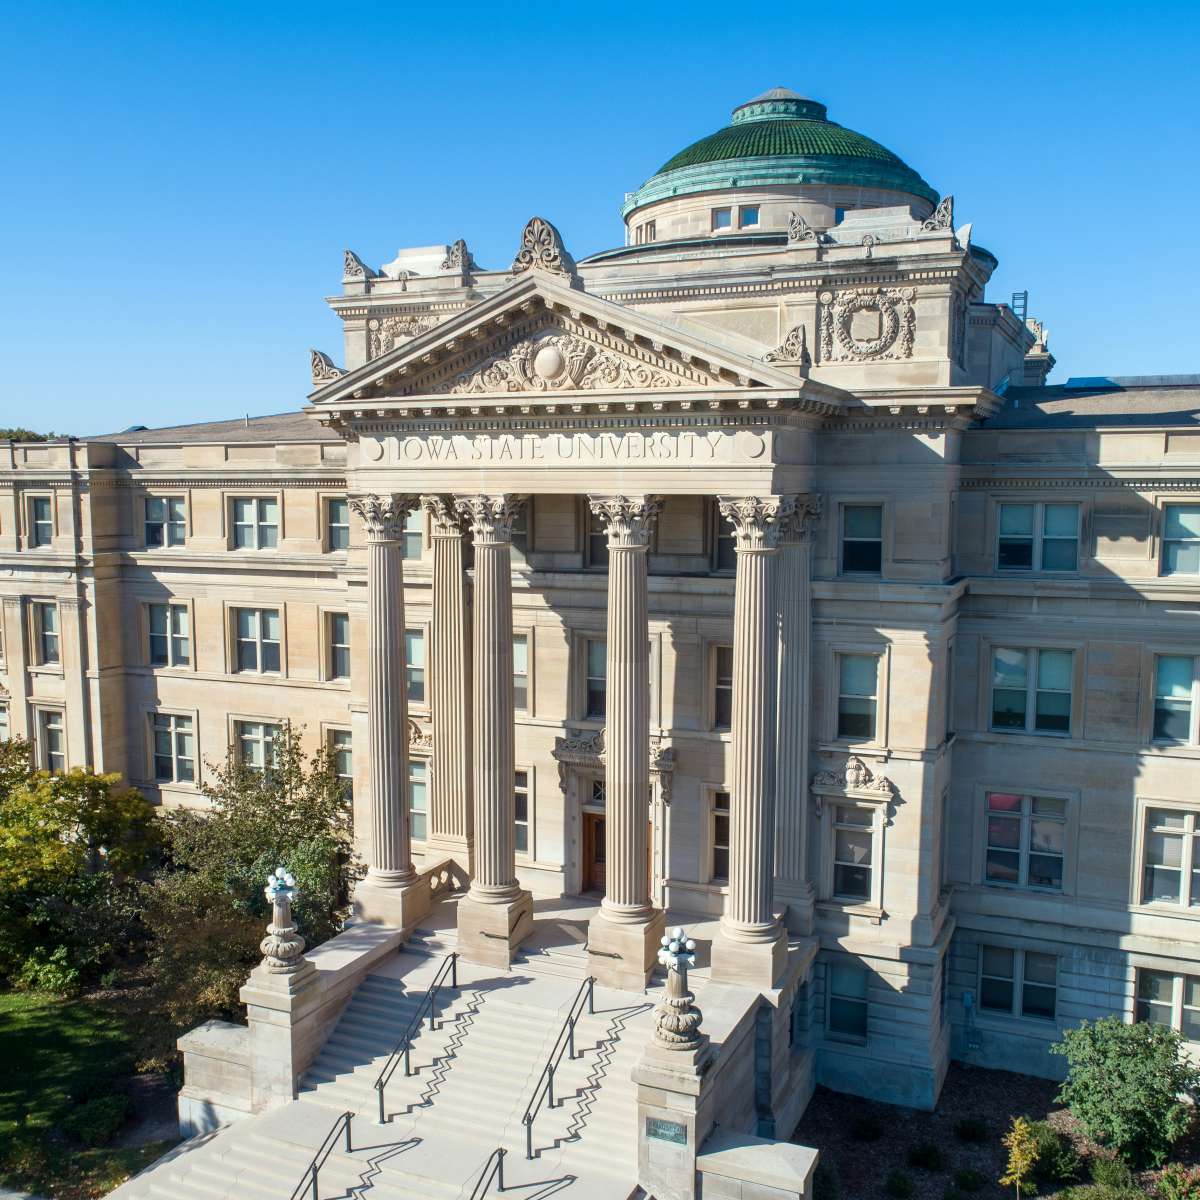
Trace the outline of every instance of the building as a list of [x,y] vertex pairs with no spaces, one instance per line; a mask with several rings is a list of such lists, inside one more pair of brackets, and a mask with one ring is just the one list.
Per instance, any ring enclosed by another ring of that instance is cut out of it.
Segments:
[[231,746],[261,764],[282,721],[337,749],[371,872],[359,895],[360,915],[410,929],[429,907],[430,865],[451,860],[472,885],[458,909],[458,945],[467,958],[507,967],[536,923],[529,895],[604,897],[590,919],[587,963],[603,984],[640,991],[649,976],[666,909],[721,923],[712,940],[712,978],[770,994],[792,1062],[772,1084],[775,1127],[794,1124],[814,1083],[911,1105],[933,1105],[950,1059],[1050,1075],[1060,1067],[1046,1050],[1076,1020],[1110,1013],[1169,1022],[1200,1042],[1200,802],[1196,796],[1200,574],[1200,378],[1046,380],[1054,364],[1042,324],[984,292],[997,261],[939,192],[878,143],[828,120],[824,104],[776,88],[734,110],[730,125],[679,153],[624,203],[625,244],[574,262],[552,223],[534,217],[499,270],[477,266],[465,241],[406,250],[378,269],[346,251],[342,293],[330,301],[346,332],[340,360],[312,351],[314,391],[296,414],[6,447],[0,482],[3,718],[51,768],[84,763],[121,772],[165,805],[196,804],[203,769]]

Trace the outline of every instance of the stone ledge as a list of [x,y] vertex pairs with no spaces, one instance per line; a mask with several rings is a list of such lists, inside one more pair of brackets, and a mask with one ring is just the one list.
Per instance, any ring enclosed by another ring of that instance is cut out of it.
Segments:
[[[702,1177],[705,1195],[719,1197],[778,1197],[782,1200],[807,1196],[818,1157],[817,1150],[786,1142],[780,1142],[718,1128],[707,1138],[697,1158],[696,1166]],[[741,1184],[752,1185],[753,1190],[747,1191]]]

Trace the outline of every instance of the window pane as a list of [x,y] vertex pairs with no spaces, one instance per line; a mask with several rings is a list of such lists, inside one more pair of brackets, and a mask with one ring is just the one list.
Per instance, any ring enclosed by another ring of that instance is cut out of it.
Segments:
[[413,668],[425,668],[424,642],[423,630],[405,630],[405,644],[406,664]]
[[1043,531],[1046,538],[1068,538],[1073,539],[1077,536],[1078,524],[1078,504],[1046,504],[1044,511]]
[[1174,977],[1169,973],[1143,970],[1138,973],[1138,999],[1170,1004],[1173,1000]]
[[982,949],[982,969],[984,975],[1012,979],[1014,970],[1014,950],[985,946]]
[[1073,654],[1069,651],[1043,650],[1039,653],[1038,666],[1038,688],[1065,691],[1071,691]]
[[1078,549],[1077,542],[1073,540],[1049,539],[1043,541],[1042,558],[1042,569],[1049,571],[1073,571],[1077,569]]
[[980,986],[980,1004],[981,1008],[1006,1012],[1012,1011],[1014,989],[1011,980],[988,978],[982,978]]
[[1055,955],[1042,952],[1027,951],[1025,955],[1025,981],[1053,985],[1056,981],[1057,960]]
[[528,651],[527,638],[523,635],[518,635],[513,638],[513,653],[514,675],[527,675],[527,657]]
[[280,668],[280,648],[278,642],[264,642],[262,646],[262,671],[267,672],[278,672]]
[[1169,542],[1164,545],[1163,569],[1165,574],[1181,573],[1186,574],[1200,574],[1200,543],[1195,542],[1189,543]]
[[587,673],[589,677],[603,679],[606,674],[606,643],[601,641],[588,641],[587,646]]
[[871,861],[872,839],[870,832],[853,830],[837,829],[835,835],[835,860],[840,863],[856,865],[861,864],[869,865]]
[[856,965],[832,963],[830,969],[830,984],[832,994],[844,998],[866,999],[868,992],[868,979],[866,970]]
[[280,636],[280,623],[278,610],[268,610],[261,611],[263,631],[262,635],[265,640],[278,641]]
[[349,645],[349,620],[347,614],[331,614],[331,637],[334,644]]
[[1002,536],[1032,537],[1034,530],[1034,518],[1035,506],[1023,504],[1001,504],[1000,509],[999,531]]
[[993,685],[1000,688],[1023,689],[1027,686],[1027,651],[999,648],[993,651]]
[[739,223],[741,227],[756,226],[759,222],[759,206],[742,206],[739,211]]
[[871,876],[869,867],[858,867],[836,864],[834,870],[834,895],[840,899],[866,900],[870,898]]
[[1069,694],[1054,692],[1039,692],[1037,697],[1035,729],[1043,731],[1069,732],[1071,699]]
[[712,210],[712,229],[716,230],[730,228],[732,224],[731,215],[731,209],[726,208]]
[[1009,812],[1020,813],[1023,806],[1023,797],[1015,794],[997,793],[988,793],[988,809],[994,812]]
[[1022,1015],[1053,1019],[1055,1015],[1056,999],[1056,988],[1048,987],[1026,983],[1022,990]]
[[1165,506],[1164,537],[1172,539],[1187,538],[1200,539],[1200,505],[1172,505]]
[[1019,818],[992,816],[987,823],[988,846],[1004,849],[1019,849],[1021,841],[1021,822]]
[[1006,728],[1025,729],[1025,715],[1026,695],[1025,691],[1015,691],[1004,689],[994,689],[993,694],[993,702],[992,725],[997,728]]
[[999,540],[997,558],[998,566],[1003,569],[1031,569],[1033,562],[1033,539],[1022,540],[1003,537]]
[[986,858],[986,877],[988,881],[1012,884],[1019,884],[1020,854],[1014,851],[989,849]]
[[882,556],[882,543],[877,541],[857,541],[847,540],[843,542],[842,563],[843,572],[851,573],[855,572],[881,574]]
[[875,505],[845,506],[843,513],[843,525],[845,536],[851,538],[879,539],[882,534],[882,507]]
[[873,738],[875,729],[875,704],[873,700],[854,697],[844,697],[839,700],[838,723],[838,736],[863,740]]
[[1190,699],[1192,691],[1194,660],[1191,656],[1163,656],[1158,658],[1156,672],[1156,696],[1178,699]]
[[840,691],[843,696],[852,696],[873,697],[876,691],[878,659],[874,656],[844,655],[840,657],[841,671],[841,682]]
[[252,638],[257,636],[257,610],[239,609],[236,612],[236,629],[238,638]]

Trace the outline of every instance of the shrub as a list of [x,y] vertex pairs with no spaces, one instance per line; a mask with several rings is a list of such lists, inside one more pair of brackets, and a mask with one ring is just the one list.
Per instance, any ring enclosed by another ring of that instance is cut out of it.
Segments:
[[989,1127],[985,1121],[979,1118],[969,1117],[958,1120],[954,1126],[954,1133],[961,1142],[972,1144],[981,1144],[986,1142],[990,1135]]
[[1200,1200],[1200,1167],[1189,1170],[1178,1164],[1171,1164],[1163,1172],[1156,1184],[1156,1189],[1161,1200]]
[[1018,1116],[1012,1120],[1011,1128],[1002,1140],[1008,1152],[1006,1172],[999,1181],[1002,1186],[1014,1186],[1019,1200],[1022,1188],[1030,1186],[1037,1157],[1037,1142],[1030,1122],[1025,1116]]
[[953,1181],[954,1186],[964,1192],[972,1193],[982,1190],[986,1183],[986,1177],[978,1171],[971,1168],[964,1168],[954,1172]]
[[1122,1159],[1097,1156],[1092,1160],[1090,1168],[1091,1179],[1094,1184],[1118,1189],[1134,1187],[1133,1175],[1128,1165]]
[[813,1176],[813,1200],[840,1200],[841,1194],[840,1180],[835,1168],[825,1163],[819,1163],[815,1169]]
[[915,1186],[913,1180],[906,1172],[899,1170],[893,1170],[886,1177],[883,1185],[885,1192],[896,1200],[908,1200],[915,1194]]
[[914,1168],[932,1171],[942,1170],[943,1164],[943,1156],[941,1150],[936,1144],[926,1142],[916,1144],[908,1148],[906,1156],[907,1165]]
[[1092,1183],[1070,1187],[1059,1194],[1059,1200],[1145,1200],[1145,1193],[1136,1187],[1122,1188],[1115,1188],[1108,1185]]
[[1167,1027],[1145,1023],[1127,1024],[1114,1015],[1065,1031],[1062,1042],[1051,1047],[1051,1052],[1065,1056],[1069,1064],[1068,1075],[1058,1094],[1093,1140],[1111,1146],[1130,1163],[1162,1163],[1173,1145],[1190,1127],[1194,1111],[1180,1096],[1196,1098],[1200,1088],[1200,1071],[1184,1058],[1182,1034]]
[[129,1099],[125,1094],[107,1094],[90,1100],[78,1106],[63,1122],[64,1131],[87,1146],[96,1147],[106,1145],[112,1138],[124,1122],[129,1110]]
[[80,988],[80,973],[71,963],[67,947],[59,945],[46,957],[36,954],[28,956],[12,980],[20,990],[45,992],[65,996],[77,994]]
[[1033,1121],[1030,1126],[1036,1143],[1036,1159],[1033,1171],[1037,1179],[1044,1182],[1059,1184],[1067,1183],[1077,1178],[1081,1164],[1079,1156],[1070,1139],[1045,1121]]
[[857,1141],[867,1143],[879,1140],[883,1133],[883,1126],[878,1117],[868,1114],[856,1116],[852,1123],[850,1129],[851,1136]]

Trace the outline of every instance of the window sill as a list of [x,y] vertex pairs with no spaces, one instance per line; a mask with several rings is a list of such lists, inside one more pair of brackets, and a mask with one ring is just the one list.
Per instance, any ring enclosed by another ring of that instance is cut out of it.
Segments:
[[1031,1036],[1045,1037],[1052,1035],[1059,1027],[1059,1018],[1046,1018],[1004,1013],[1000,1011],[976,1008],[976,1027],[999,1032],[1026,1032]]
[[1147,916],[1172,918],[1193,921],[1200,921],[1200,906],[1187,906],[1180,904],[1142,902],[1130,905],[1130,911]]
[[27,669],[30,673],[56,677],[63,677],[65,673],[61,664],[48,665],[46,664],[30,664]]
[[1034,739],[1071,740],[1076,736],[1070,732],[1034,731],[1012,728],[1013,729],[990,727],[985,732],[1004,737],[1021,737]]
[[840,1046],[850,1046],[865,1047],[868,1043],[869,1038],[860,1038],[826,1031],[824,1035],[824,1040]]
[[817,901],[816,908],[820,911],[845,915],[862,917],[869,920],[875,924],[881,924],[887,913],[881,907],[856,901],[844,901],[831,898]]
[[979,885],[987,891],[1017,893],[1045,897],[1057,900],[1068,899],[1072,898],[1073,893],[1063,888],[1055,889],[1026,884],[1016,884],[984,879]]

